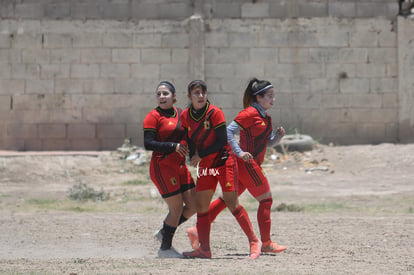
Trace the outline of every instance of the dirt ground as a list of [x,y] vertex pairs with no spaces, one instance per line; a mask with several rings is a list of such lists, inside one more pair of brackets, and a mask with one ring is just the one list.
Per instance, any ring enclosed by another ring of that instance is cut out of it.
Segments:
[[[212,225],[211,240],[213,258],[208,260],[194,259],[160,259],[156,257],[159,244],[153,238],[154,231],[160,228],[166,211],[166,206],[148,178],[148,164],[137,166],[130,160],[120,159],[120,152],[61,152],[36,154],[0,152],[0,274],[414,274],[414,144],[406,145],[381,144],[373,146],[319,146],[311,152],[284,155],[269,152],[264,167],[270,181],[274,199],[272,210],[272,239],[288,247],[286,251],[276,255],[266,254],[253,261],[248,259],[249,243],[229,211],[224,211]],[[107,201],[78,201],[68,198],[79,183],[110,195]],[[196,223],[194,217],[178,228],[173,244],[179,252],[191,249],[185,230]],[[248,194],[242,194],[241,202],[249,212],[255,231],[259,234],[256,219],[257,202]]]

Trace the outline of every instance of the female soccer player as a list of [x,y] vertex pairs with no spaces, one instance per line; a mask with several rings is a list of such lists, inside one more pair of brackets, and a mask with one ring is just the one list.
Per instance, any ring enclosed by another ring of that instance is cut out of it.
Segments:
[[254,259],[260,256],[261,241],[254,234],[250,220],[246,211],[238,202],[237,189],[237,165],[234,154],[231,150],[227,140],[226,128],[226,124],[223,112],[217,107],[212,105],[207,99],[207,87],[204,81],[196,80],[189,83],[188,88],[188,96],[191,101],[191,106],[182,112],[181,117],[182,123],[187,132],[187,137],[190,153],[191,164],[197,168],[196,199],[197,220],[196,227],[199,233],[199,237],[200,247],[196,247],[194,251],[182,253],[184,256],[192,258],[211,258],[210,241],[210,232],[209,205],[214,194],[218,182],[220,182],[224,202],[232,213],[247,236],[250,244],[250,258]]
[[[243,102],[244,108],[230,124],[227,128],[227,133],[229,142],[237,158],[239,177],[239,188],[238,192],[240,196],[247,189],[256,199],[259,203],[259,207],[257,213],[257,218],[261,236],[262,246],[261,251],[269,253],[278,253],[284,251],[287,247],[279,245],[271,240],[270,236],[271,222],[270,214],[273,201],[269,183],[262,170],[261,165],[264,160],[267,145],[271,146],[277,143],[285,135],[285,130],[281,127],[277,128],[276,133],[272,131],[272,118],[265,112],[273,107],[275,99],[273,86],[269,81],[253,78],[250,81],[244,93]],[[226,205],[221,197],[212,202],[209,210],[211,223],[215,219],[220,212],[225,209]],[[197,228],[188,228],[188,233],[193,248],[198,246]],[[240,132],[240,145],[236,142],[235,135]]]
[[158,257],[163,258],[182,258],[182,254],[178,253],[172,246],[172,240],[177,226],[185,221],[195,213],[195,185],[190,173],[185,163],[185,158],[188,152],[187,146],[185,140],[185,133],[180,120],[181,109],[174,107],[176,100],[176,96],[175,87],[169,81],[162,81],[157,85],[156,95],[158,106],[147,114],[143,122],[144,134],[144,142],[145,150],[153,150],[150,166],[150,174],[151,178],[165,202],[167,203],[169,211],[164,221],[162,229],[154,236],[162,240],[160,248],[158,252]]

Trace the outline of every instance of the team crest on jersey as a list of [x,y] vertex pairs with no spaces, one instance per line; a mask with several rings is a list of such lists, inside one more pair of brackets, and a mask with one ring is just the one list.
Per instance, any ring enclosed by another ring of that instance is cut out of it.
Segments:
[[226,188],[229,188],[233,185],[229,182],[226,183]]
[[211,127],[210,121],[204,121],[203,126],[204,124],[204,129],[209,130]]
[[263,126],[266,126],[265,122],[263,120],[262,123],[259,125]]
[[169,121],[168,125],[172,125],[175,124],[171,121]]
[[170,181],[173,186],[177,185],[177,181],[175,177],[171,177],[170,180]]

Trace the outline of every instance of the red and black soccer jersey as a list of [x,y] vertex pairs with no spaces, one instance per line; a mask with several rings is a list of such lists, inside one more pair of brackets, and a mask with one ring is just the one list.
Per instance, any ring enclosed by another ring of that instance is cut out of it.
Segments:
[[[217,139],[216,134],[214,130],[218,128],[226,125],[224,114],[219,108],[207,102],[207,105],[203,114],[197,118],[193,115],[192,107],[185,109],[181,115],[181,120],[184,128],[187,128],[190,141],[194,145],[196,150],[200,152],[212,145]],[[224,165],[231,150],[230,146],[226,141],[226,145],[215,152],[203,157],[199,165],[201,167],[218,167]]]
[[257,109],[251,106],[240,112],[234,120],[241,128],[240,135],[240,142],[239,140],[240,147],[244,152],[248,152],[252,154],[259,165],[261,165],[264,160],[268,140],[272,132],[272,121],[270,116],[266,115],[266,118],[261,117]]
[[143,124],[144,132],[151,131],[155,133],[155,137],[154,141],[156,141],[153,149],[153,157],[166,157],[168,154],[168,157],[181,163],[184,162],[185,158],[180,156],[175,150],[175,143],[184,143],[184,129],[181,123],[180,118],[181,109],[173,108],[173,112],[171,114],[162,109],[158,107],[148,113],[144,120]]

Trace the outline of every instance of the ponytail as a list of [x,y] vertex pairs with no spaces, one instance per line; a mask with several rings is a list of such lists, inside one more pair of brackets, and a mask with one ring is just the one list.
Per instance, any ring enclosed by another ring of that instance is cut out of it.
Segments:
[[259,96],[263,96],[267,89],[271,88],[273,87],[271,83],[269,81],[265,80],[259,80],[256,78],[252,78],[249,82],[247,87],[244,93],[243,100],[243,107],[246,108],[250,106],[255,102],[257,102],[257,100],[256,96],[259,95]]

